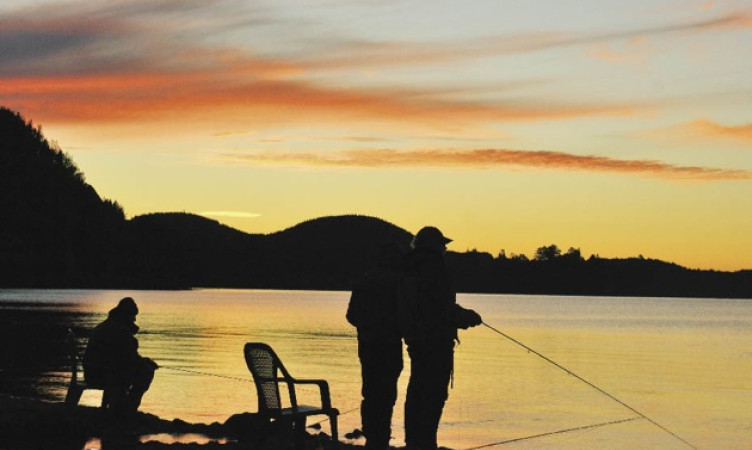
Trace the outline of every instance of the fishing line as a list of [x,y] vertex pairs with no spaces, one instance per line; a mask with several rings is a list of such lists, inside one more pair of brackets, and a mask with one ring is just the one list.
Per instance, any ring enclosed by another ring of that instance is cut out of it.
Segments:
[[[339,414],[338,416],[340,417],[358,410],[360,409],[360,406],[353,408]],[[307,427],[313,427],[320,424],[330,420],[328,417],[326,418],[321,420],[310,425],[307,425]]]
[[564,429],[556,431],[537,434],[524,437],[511,439],[464,449],[465,450],[474,450],[502,445],[521,441],[528,440],[559,434],[590,429],[623,423],[643,419],[642,417],[636,416],[635,417],[589,425]]
[[[159,368],[169,369],[171,370],[183,372],[200,375],[227,379],[237,381],[248,383],[255,383],[250,379],[217,374],[213,373],[198,371],[176,367],[177,366],[159,366]],[[314,390],[296,386],[296,391],[300,390],[306,392],[318,392]]]
[[[227,379],[249,383],[253,383],[253,381],[248,379],[205,372],[181,368],[173,366],[160,366],[159,369],[166,369],[183,372],[205,376],[209,376]],[[357,407],[339,414],[340,417],[359,409],[361,407]],[[308,392],[315,392],[314,390],[297,387],[296,386],[296,390],[300,390]],[[328,418],[308,426],[310,427],[322,423],[329,420]]]
[[228,379],[238,381],[249,383],[253,383],[253,381],[248,379],[217,374],[186,369],[173,366],[159,366],[160,369],[166,369],[183,372],[201,375]]
[[[222,378],[250,383],[253,383],[253,381],[247,379],[211,373],[192,370],[180,368],[172,366],[159,366],[163,368],[183,372],[207,376]],[[356,407],[339,414],[339,416],[343,416],[350,413],[360,409],[360,407]],[[306,426],[309,427],[313,427],[329,420],[329,418],[327,418]],[[300,390],[311,392],[315,392],[304,388]]]
[[493,331],[507,339],[560,369],[591,387],[630,410],[667,433],[679,440],[691,448],[698,449],[696,447],[678,435],[636,409],[599,387],[556,362],[510,336],[491,326],[484,322],[482,324]]

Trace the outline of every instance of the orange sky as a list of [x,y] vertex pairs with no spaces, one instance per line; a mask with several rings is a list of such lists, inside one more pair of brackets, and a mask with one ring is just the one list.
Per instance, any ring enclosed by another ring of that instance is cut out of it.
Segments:
[[474,0],[458,5],[429,2],[315,2],[261,1],[248,4],[225,1],[105,1],[90,3],[41,0],[4,2],[0,9],[0,104],[20,112],[72,156],[101,195],[120,201],[129,216],[162,210],[201,213],[248,232],[272,232],[313,217],[352,213],[378,216],[414,232],[425,224],[435,224],[456,240],[451,249],[533,254],[537,247],[553,243],[606,257],[645,255],[695,268],[752,269],[752,152],[752,1],[526,2],[522,4]]

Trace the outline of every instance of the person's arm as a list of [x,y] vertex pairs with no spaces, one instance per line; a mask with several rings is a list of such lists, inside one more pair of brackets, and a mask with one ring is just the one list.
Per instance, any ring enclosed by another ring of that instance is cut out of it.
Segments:
[[456,303],[452,306],[454,307],[453,313],[455,325],[458,328],[466,329],[477,326],[482,324],[482,318],[478,313],[471,309],[464,308]]
[[348,306],[346,314],[346,318],[349,323],[357,328],[361,322],[363,314],[363,302],[362,295],[360,287],[356,284],[353,288]]

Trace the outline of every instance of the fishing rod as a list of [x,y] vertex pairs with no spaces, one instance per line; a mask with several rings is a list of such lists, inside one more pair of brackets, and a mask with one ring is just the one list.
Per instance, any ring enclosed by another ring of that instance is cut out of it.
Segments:
[[691,448],[697,450],[698,448],[687,441],[674,432],[673,432],[646,415],[599,387],[556,362],[519,341],[497,329],[482,321],[483,325],[519,346],[530,352],[574,377],[633,412],[669,434]]

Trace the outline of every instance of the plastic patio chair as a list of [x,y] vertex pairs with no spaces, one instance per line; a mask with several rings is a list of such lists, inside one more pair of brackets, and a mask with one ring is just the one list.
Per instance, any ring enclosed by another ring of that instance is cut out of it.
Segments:
[[[306,420],[307,416],[322,415],[328,416],[331,428],[332,445],[337,449],[338,441],[337,419],[340,412],[331,406],[330,393],[327,381],[323,380],[301,379],[294,379],[283,365],[279,358],[270,346],[264,343],[246,343],[244,349],[244,353],[247,365],[253,377],[257,392],[259,414],[267,420],[290,420],[294,426],[296,434],[302,433],[306,427]],[[320,406],[299,405],[297,401],[296,385],[313,384],[319,387],[321,402]],[[279,387],[279,383],[286,383],[288,391],[290,407],[282,407],[282,400]]]

